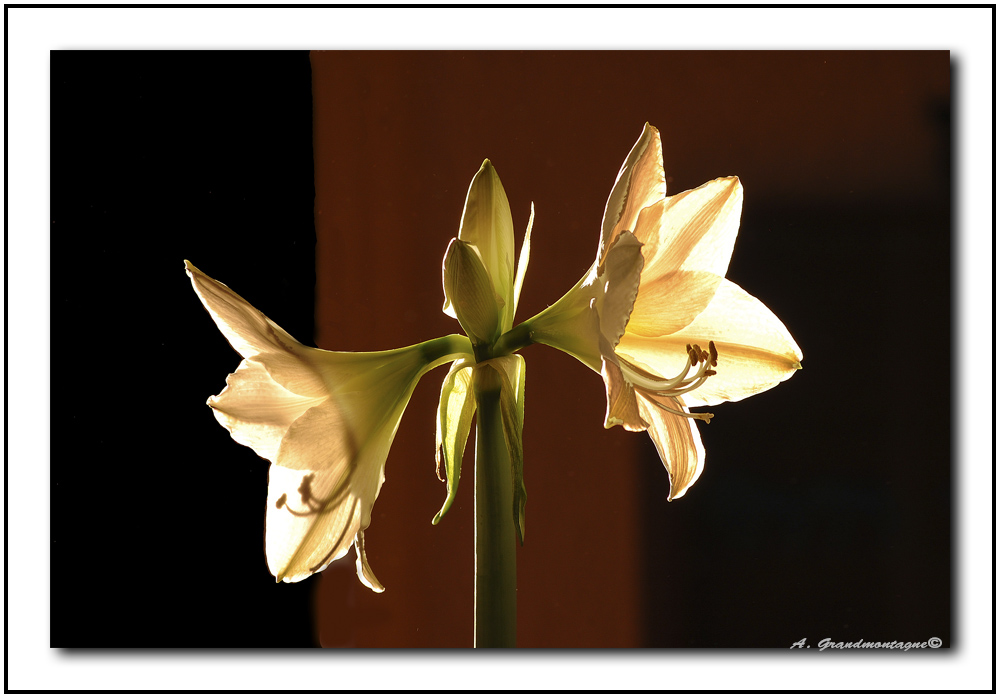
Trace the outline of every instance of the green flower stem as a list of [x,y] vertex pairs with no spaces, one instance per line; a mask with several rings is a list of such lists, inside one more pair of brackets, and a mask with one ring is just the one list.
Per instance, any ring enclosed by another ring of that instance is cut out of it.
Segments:
[[511,506],[513,499],[510,460],[505,442],[500,404],[500,381],[495,371],[486,370],[474,372],[473,388],[478,406],[476,433],[475,503],[476,535],[475,647],[516,647],[516,548]]

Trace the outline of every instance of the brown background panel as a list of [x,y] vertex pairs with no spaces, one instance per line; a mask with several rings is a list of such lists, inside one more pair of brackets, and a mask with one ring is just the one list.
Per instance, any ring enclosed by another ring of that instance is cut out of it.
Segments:
[[[739,174],[746,189],[743,228],[729,276],[773,307],[818,366],[845,363],[824,357],[817,306],[826,314],[865,300],[849,287],[852,276],[870,268],[894,273],[891,240],[918,234],[908,227],[930,204],[946,226],[947,204],[949,63],[945,52],[370,52],[312,53],[317,254],[317,346],[340,350],[384,350],[461,330],[442,312],[440,263],[448,240],[457,233],[467,186],[485,156],[491,158],[505,185],[519,246],[532,200],[536,206],[531,258],[517,319],[522,320],[558,299],[587,269],[594,256],[604,204],[619,167],[647,120],[662,130],[669,193],[675,193],[719,176]],[[711,480],[738,476],[739,450],[726,457],[727,430],[747,424],[742,443],[777,473],[803,471],[803,463],[779,463],[783,446],[773,438],[785,418],[754,423],[754,415],[787,408],[780,399],[792,397],[799,419],[852,374],[853,360],[820,385],[822,367],[760,398],[716,410],[732,425],[702,427],[709,453],[706,475],[685,499],[666,505],[667,479],[646,436],[602,429],[604,404],[602,380],[575,361],[547,347],[529,347],[527,357],[525,477],[528,494],[525,548],[518,551],[518,636],[520,646],[609,647],[660,644],[726,645],[727,637],[698,638],[698,618],[683,602],[736,569],[713,575],[711,548],[726,537],[687,517],[694,507],[733,511],[726,499],[712,500]],[[324,646],[468,646],[472,639],[473,539],[472,443],[454,508],[436,528],[429,525],[446,492],[433,474],[434,412],[444,368],[421,381],[399,428],[367,538],[371,565],[388,590],[377,597],[355,581],[351,555],[326,571],[316,592],[317,635]],[[811,471],[827,478],[870,465],[846,453],[826,464],[814,448]],[[823,425],[802,423],[783,451],[802,453],[805,434],[822,443],[820,428],[840,429],[841,409]],[[895,328],[882,317],[853,313],[857,336]],[[868,294],[891,311],[904,301],[870,276]],[[900,490],[921,507],[929,495],[919,487]],[[832,257],[845,266],[817,275],[817,268]],[[947,230],[939,227],[929,237],[947,249]],[[675,625],[675,636],[657,635],[657,626]],[[876,552],[864,564],[882,565],[887,557]],[[848,295],[829,292],[842,278]],[[748,511],[747,530],[762,516]],[[665,610],[650,599],[671,601]],[[889,541],[881,552],[901,549]]]

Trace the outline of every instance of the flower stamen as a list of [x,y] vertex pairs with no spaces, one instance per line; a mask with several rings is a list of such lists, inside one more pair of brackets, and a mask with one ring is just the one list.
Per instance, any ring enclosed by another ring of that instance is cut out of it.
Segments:
[[675,398],[699,388],[710,377],[718,373],[709,366],[717,366],[718,354],[714,342],[710,340],[708,352],[704,350],[698,345],[686,345],[687,360],[683,369],[678,375],[670,379],[662,379],[641,369],[619,356],[620,368],[625,379],[662,409],[676,415],[709,422],[713,415],[709,413],[692,413],[681,411],[664,404],[655,398]]

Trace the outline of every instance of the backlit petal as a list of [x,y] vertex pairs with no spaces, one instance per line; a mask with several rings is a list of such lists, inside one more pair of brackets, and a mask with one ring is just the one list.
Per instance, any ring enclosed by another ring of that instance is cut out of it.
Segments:
[[209,277],[185,259],[185,267],[196,293],[221,331],[237,352],[245,358],[251,358],[261,353],[278,353],[295,352],[301,345],[282,329],[227,286]]
[[605,357],[601,371],[606,387],[607,406],[605,428],[609,428],[619,425],[630,431],[644,431],[649,425],[640,414],[635,390],[624,378],[617,363],[612,354],[611,358]]
[[[242,361],[235,373],[229,375],[226,388],[217,396],[209,398],[208,403],[220,423],[228,430],[235,441],[251,448],[264,459],[275,461],[280,443],[290,426],[310,408],[322,402],[323,398],[310,397],[293,393],[275,381],[260,361],[249,359]],[[261,355],[266,359],[269,355]]]
[[790,377],[801,365],[802,353],[781,321],[761,302],[730,281],[723,280],[707,309],[687,327],[674,335],[652,338],[625,333],[617,349],[618,353],[638,365],[662,376],[674,375],[683,367],[687,353],[685,345],[698,343],[704,348],[712,339],[718,351],[718,364],[712,368],[718,373],[710,378],[699,388],[684,395],[684,400],[690,406],[714,405],[724,401],[736,401],[769,389]]
[[381,593],[385,590],[384,586],[379,582],[372,571],[367,559],[364,542],[364,533],[360,530],[355,539],[355,547],[357,556],[356,563],[357,572],[359,577],[364,584],[377,593]]
[[723,278],[728,269],[739,227],[743,201],[743,189],[737,176],[713,180],[699,187],[656,202],[639,213],[635,234],[644,245],[646,263],[643,282],[679,270],[710,272]]
[[686,327],[707,308],[723,278],[713,273],[678,270],[648,281],[644,279],[640,284],[626,330],[627,334],[648,337],[658,337],[672,334]]
[[[311,473],[272,465],[269,471],[268,498],[265,531],[265,547],[268,567],[278,581],[297,582],[323,569],[332,562],[344,556],[352,545],[362,523],[361,500],[344,487],[335,490],[336,484],[320,472]],[[313,476],[308,486],[315,497],[329,500],[328,505],[311,512],[308,502],[303,502],[298,492],[309,476]]]
[[[603,269],[599,266],[597,309],[600,316],[601,332],[612,348],[616,346],[628,323],[639,287],[643,263],[642,246],[630,231],[624,231],[612,242],[605,258]],[[603,294],[600,287],[603,283]]]
[[611,243],[623,229],[634,231],[640,210],[665,197],[666,189],[662,158],[662,148],[658,130],[647,123],[642,133],[624,162],[608,199],[602,224],[602,235],[598,255],[598,262],[603,261]]
[[[704,467],[705,453],[695,420],[670,413],[658,407],[655,403],[640,394],[639,399],[640,412],[649,425],[647,432],[656,446],[659,455],[668,473],[670,481],[670,490],[668,501],[682,496],[701,474]],[[686,406],[678,399],[664,398],[664,403],[676,410],[687,412]]]

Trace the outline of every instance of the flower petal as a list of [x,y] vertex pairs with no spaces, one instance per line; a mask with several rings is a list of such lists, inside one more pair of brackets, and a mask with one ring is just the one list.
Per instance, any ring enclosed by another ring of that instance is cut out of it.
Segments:
[[364,544],[364,535],[363,531],[359,531],[354,542],[357,557],[356,562],[357,571],[359,578],[364,584],[377,593],[382,593],[385,589],[375,576],[368,562]]
[[[625,230],[611,244],[605,257],[604,264],[598,267],[597,309],[600,316],[601,333],[613,349],[617,345],[629,322],[639,287],[644,261],[642,253],[642,246],[631,232]],[[599,287],[603,282],[603,289]]]
[[640,210],[665,197],[666,187],[662,159],[662,148],[658,130],[647,123],[642,133],[624,162],[608,199],[602,224],[602,235],[598,253],[598,263],[602,262],[611,244],[622,230],[634,231]]
[[635,389],[625,379],[616,361],[605,356],[601,373],[606,386],[607,406],[605,428],[621,425],[627,430],[635,432],[646,430],[649,425],[640,415]]
[[406,399],[389,408],[379,424],[367,433],[357,433],[349,427],[345,410],[332,398],[308,411],[289,428],[270,471],[268,512],[266,535],[267,558],[270,569],[279,580],[296,581],[323,569],[331,562],[343,556],[353,543],[357,534],[369,526],[371,509],[384,481],[384,466],[391,443],[406,403]]
[[237,352],[245,358],[251,358],[261,353],[294,353],[303,346],[282,329],[227,286],[209,277],[185,260],[186,271],[198,296],[221,331]]
[[[334,492],[335,483],[331,483],[321,472],[305,472],[272,465],[269,471],[268,500],[265,530],[265,546],[268,568],[278,581],[297,582],[324,569],[332,562],[344,556],[353,544],[358,531],[362,530],[361,500],[344,487]],[[329,506],[312,509],[296,492],[307,488],[313,497],[330,500]]]
[[617,348],[618,353],[639,366],[662,376],[676,375],[684,365],[687,356],[686,345],[698,343],[703,347],[714,340],[719,356],[715,372],[700,388],[686,394],[683,399],[690,406],[714,405],[724,401],[736,401],[769,389],[790,377],[801,365],[802,353],[780,320],[761,302],[730,281],[724,279],[708,307],[691,324],[675,334],[662,337],[642,337],[626,332]]
[[[209,397],[208,404],[213,410],[216,418],[230,433],[235,441],[251,448],[261,457],[274,462],[282,439],[291,425],[312,407],[322,402],[323,398],[300,395],[290,391],[274,380],[261,360],[245,359],[241,363],[236,372],[228,376],[226,388],[217,396]],[[262,355],[257,358],[264,360],[273,355]]]
[[627,334],[648,337],[658,337],[672,334],[688,326],[710,303],[723,279],[712,273],[679,270],[649,281],[643,280],[639,285],[634,305],[626,329]]
[[[668,501],[681,497],[700,476],[704,468],[705,452],[697,427],[692,419],[672,414],[660,408],[644,396],[639,395],[639,411],[649,424],[647,432],[654,443],[670,479],[670,490]],[[678,399],[664,398],[672,409],[689,412],[683,403]]]
[[743,189],[737,176],[713,180],[699,187],[659,201],[640,211],[634,233],[643,244],[646,263],[643,282],[679,270],[710,272],[723,278],[726,274],[739,228],[743,199]]

